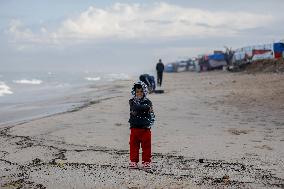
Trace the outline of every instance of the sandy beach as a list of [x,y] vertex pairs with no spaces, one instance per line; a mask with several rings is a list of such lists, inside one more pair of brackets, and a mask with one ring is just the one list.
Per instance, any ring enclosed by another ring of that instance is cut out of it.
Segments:
[[15,124],[0,127],[0,188],[7,188],[177,188],[284,188],[284,111],[284,74],[261,74],[231,73],[220,71],[215,71],[204,73],[197,73],[189,72],[165,74],[163,84],[164,94],[150,94],[149,97],[153,103],[156,116],[156,122],[152,129],[153,170],[149,171],[128,169],[129,155],[129,106],[130,90],[134,80],[120,81],[115,81],[109,96],[101,96],[82,107],[68,112]]

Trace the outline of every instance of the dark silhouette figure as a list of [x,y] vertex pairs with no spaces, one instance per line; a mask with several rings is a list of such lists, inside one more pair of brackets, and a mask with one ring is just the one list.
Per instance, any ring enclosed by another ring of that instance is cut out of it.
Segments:
[[141,76],[140,74],[139,80],[142,81],[147,85],[149,92],[150,93],[154,92],[156,88],[155,81],[155,80],[154,76],[152,76],[148,74],[142,74]]
[[228,66],[232,65],[233,64],[233,60],[234,52],[232,49],[232,48],[225,47],[226,50],[225,55],[225,60]]
[[163,64],[161,59],[159,59],[159,61],[156,66],[157,76],[157,85],[161,86],[162,85],[162,81],[164,68],[164,64]]

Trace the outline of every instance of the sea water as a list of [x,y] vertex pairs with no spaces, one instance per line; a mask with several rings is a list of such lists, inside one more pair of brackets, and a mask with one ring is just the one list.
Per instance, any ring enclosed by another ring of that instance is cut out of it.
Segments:
[[50,115],[71,110],[81,105],[87,101],[93,100],[97,95],[107,95],[108,91],[107,90],[98,92],[96,89],[104,85],[108,85],[117,80],[129,80],[131,76],[129,74],[119,73],[100,73],[85,71],[79,72],[68,72],[60,71],[56,72],[48,71],[27,71],[23,72],[17,71],[12,71],[10,72],[0,72],[0,126],[25,121],[31,119]]

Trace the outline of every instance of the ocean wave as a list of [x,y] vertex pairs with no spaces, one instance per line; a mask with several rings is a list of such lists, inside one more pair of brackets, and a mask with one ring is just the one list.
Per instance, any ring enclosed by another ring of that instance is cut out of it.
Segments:
[[3,96],[7,94],[13,94],[13,93],[8,85],[7,86],[4,82],[0,82],[0,96]]
[[130,76],[126,74],[122,73],[118,73],[120,74],[108,74],[106,75],[106,79],[110,80],[108,81],[123,80],[129,80],[130,78]]
[[102,79],[99,77],[85,77],[86,80],[91,81],[98,81]]
[[14,83],[21,84],[29,84],[38,85],[42,83],[43,81],[36,79],[29,80],[25,79],[21,79],[23,80],[17,80],[13,81]]

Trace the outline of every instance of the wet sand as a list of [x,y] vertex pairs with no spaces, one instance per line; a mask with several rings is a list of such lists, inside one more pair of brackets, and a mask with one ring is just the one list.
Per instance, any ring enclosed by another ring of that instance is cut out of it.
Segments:
[[150,94],[149,97],[152,101],[157,119],[152,131],[153,170],[147,172],[142,170],[129,170],[127,166],[129,157],[129,127],[128,123],[129,111],[128,100],[130,96],[129,92],[133,81],[122,81],[114,83],[113,96],[103,96],[76,110],[1,128],[0,137],[0,188],[173,188],[284,188],[284,182],[284,114],[284,74],[256,74],[230,73],[219,71],[218,72],[198,73],[189,72],[169,74],[164,74],[163,94]]

